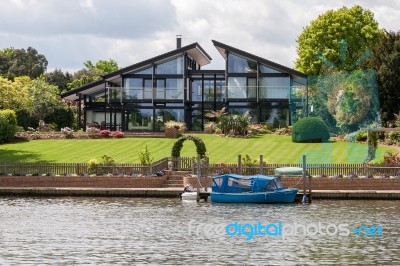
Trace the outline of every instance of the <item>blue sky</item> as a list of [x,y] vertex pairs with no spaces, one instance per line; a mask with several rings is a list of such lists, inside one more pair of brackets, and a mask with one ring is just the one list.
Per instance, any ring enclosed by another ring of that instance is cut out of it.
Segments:
[[399,32],[400,18],[400,1],[393,0],[381,1],[366,0],[360,1],[351,1],[339,0],[335,1],[311,0],[298,1],[292,0],[279,1],[261,0],[90,0],[2,0],[0,12],[0,49],[8,47],[21,48],[34,47],[49,60],[48,71],[58,68],[71,72],[82,68],[85,60],[115,59],[121,68],[171,50],[176,47],[176,35],[181,33],[183,46],[197,41],[213,58],[213,62],[205,68],[212,69],[223,68],[223,60],[211,43],[213,39],[287,66],[291,68],[296,57],[296,38],[310,22],[329,9],[335,9],[345,6],[350,7],[357,4],[372,11],[381,28]]

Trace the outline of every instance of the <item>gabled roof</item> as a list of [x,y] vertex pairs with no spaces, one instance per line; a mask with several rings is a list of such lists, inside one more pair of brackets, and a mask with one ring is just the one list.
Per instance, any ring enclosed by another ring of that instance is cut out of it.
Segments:
[[212,41],[214,45],[223,57],[225,60],[227,55],[226,51],[232,52],[232,53],[243,56],[247,58],[261,63],[262,64],[269,66],[277,70],[284,72],[301,77],[307,78],[306,74],[293,69],[274,62],[260,57],[252,54],[231,46],[222,43],[214,40],[212,40]]
[[152,63],[161,61],[181,54],[186,53],[192,58],[201,66],[205,65],[210,63],[212,59],[197,42],[171,51],[160,55],[135,64],[126,67],[102,76],[102,80],[100,80],[90,83],[78,88],[69,91],[65,93],[61,94],[61,97],[68,100],[78,100],[78,93],[87,94],[92,94],[102,90],[106,87],[106,82],[110,81],[122,85],[122,75],[152,64]]
[[186,52],[189,56],[193,58],[196,62],[202,66],[210,63],[212,59],[197,42],[192,44],[191,44],[163,54],[132,65],[110,73],[103,76],[104,80],[109,80],[117,76],[128,73],[136,69],[140,69],[140,68],[151,64],[155,62],[160,61]]
[[76,89],[71,90],[62,94],[61,93],[61,98],[72,101],[76,100],[79,98],[78,94],[84,92],[86,92],[84,94],[90,95],[105,89],[106,85],[105,81],[101,79],[90,83]]

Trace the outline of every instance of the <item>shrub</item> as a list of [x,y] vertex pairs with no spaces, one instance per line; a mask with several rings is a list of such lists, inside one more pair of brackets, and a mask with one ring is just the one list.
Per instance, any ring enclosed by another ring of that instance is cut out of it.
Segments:
[[360,130],[353,132],[345,135],[345,137],[344,137],[347,142],[354,142],[367,141],[368,135],[367,131],[361,130]]
[[111,137],[119,138],[123,138],[124,137],[124,133],[120,131],[113,131],[115,132],[111,132]]
[[70,139],[74,138],[73,130],[71,128],[67,127],[64,128],[63,129],[62,127],[61,132],[64,134],[65,138]]
[[215,133],[216,127],[216,123],[214,122],[207,122],[204,127],[205,134],[206,133]]
[[111,135],[111,131],[107,130],[100,130],[99,134],[104,137],[110,137]]
[[324,122],[320,119],[315,117],[307,117],[299,120],[295,123],[292,129],[292,142],[325,142],[329,141],[330,137],[329,133],[328,128]]
[[148,148],[146,144],[144,151],[143,149],[143,151],[139,151],[138,154],[140,163],[144,165],[147,164],[151,164],[151,162],[152,162],[154,158],[149,156],[151,156],[150,150],[149,152]]
[[15,135],[17,128],[17,118],[15,112],[12,110],[5,109],[7,110],[1,110],[0,113],[0,143],[8,142],[12,141]]
[[86,132],[90,138],[98,138],[96,137],[100,136],[100,130],[94,127],[90,127],[88,128],[87,128]]

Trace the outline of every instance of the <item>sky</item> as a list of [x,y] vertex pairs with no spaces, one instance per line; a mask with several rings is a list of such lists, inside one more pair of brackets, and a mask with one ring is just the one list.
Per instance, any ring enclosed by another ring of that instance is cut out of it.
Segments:
[[175,0],[0,0],[0,49],[11,47],[22,48],[34,47],[41,54],[45,55],[48,61],[48,71],[52,71],[56,68],[72,73],[85,67],[82,62],[114,59],[120,67],[128,66],[172,50],[176,48],[176,35],[182,35],[182,46],[198,42],[214,60],[203,69],[224,69],[224,61],[210,40],[215,40],[289,67],[293,68],[296,57],[296,38],[309,23],[328,10],[359,5],[372,11],[381,28],[398,32],[400,28],[400,0],[375,1],[371,0],[352,1],[338,0],[334,1],[312,0]]

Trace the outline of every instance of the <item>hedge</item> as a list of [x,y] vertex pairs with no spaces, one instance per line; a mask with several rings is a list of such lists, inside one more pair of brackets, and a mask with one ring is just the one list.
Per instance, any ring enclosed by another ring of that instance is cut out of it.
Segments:
[[17,121],[16,114],[13,110],[9,110],[7,109],[5,110],[0,110],[0,143],[3,143],[12,141],[15,135],[17,127]]

